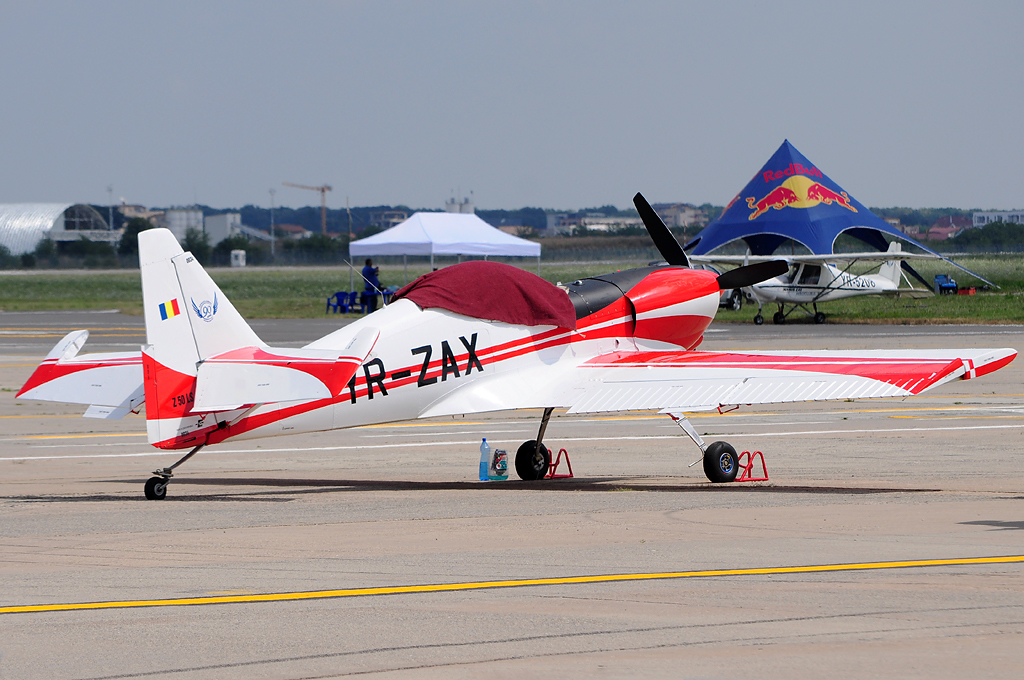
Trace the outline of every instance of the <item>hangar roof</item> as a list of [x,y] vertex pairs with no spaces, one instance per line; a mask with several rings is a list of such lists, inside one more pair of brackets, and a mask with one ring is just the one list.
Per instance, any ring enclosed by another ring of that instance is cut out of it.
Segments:
[[23,203],[19,204],[0,204],[0,244],[8,248],[13,255],[19,255],[28,252],[32,252],[54,225],[55,221],[73,204],[67,203]]

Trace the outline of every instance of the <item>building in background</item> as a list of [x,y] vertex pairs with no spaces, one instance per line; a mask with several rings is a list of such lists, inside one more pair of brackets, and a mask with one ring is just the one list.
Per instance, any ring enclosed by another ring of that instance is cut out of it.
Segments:
[[123,203],[117,208],[126,222],[132,219],[137,218],[145,219],[155,226],[158,226],[164,215],[164,211],[160,210],[151,210],[141,205]]
[[89,205],[83,204],[24,203],[20,204],[0,204],[0,244],[8,249],[13,256],[33,252],[42,240],[48,238],[54,241],[76,241],[84,237],[89,240],[116,244],[121,236],[122,230],[113,230],[101,214]]
[[280,224],[275,226],[275,234],[278,239],[290,239],[295,240],[310,237],[312,233],[300,225],[292,224]]
[[165,211],[162,219],[158,220],[158,226],[164,227],[170,230],[179,243],[184,243],[187,230],[192,228],[203,232],[204,222],[202,210],[194,208],[173,208]]
[[550,235],[571,235],[583,229],[604,232],[613,232],[632,227],[644,227],[641,218],[635,217],[608,216],[602,213],[586,212],[564,213],[559,214],[551,213],[547,215],[548,223],[547,230]]
[[1017,210],[1015,211],[997,211],[977,212],[973,213],[973,227],[979,228],[991,223],[1000,221],[1005,223],[1024,224],[1024,210]]
[[[395,226],[405,221],[408,217],[408,213],[401,210],[387,210],[383,211],[375,211],[370,213],[370,225],[385,230]],[[454,212],[460,212],[456,209]]]
[[242,225],[240,213],[225,213],[217,215],[209,215],[204,218],[204,230],[208,238],[209,245],[215,245],[228,238],[241,234]]
[[700,225],[707,223],[707,215],[697,207],[690,204],[682,203],[661,203],[652,205],[652,207],[669,228],[678,227],[686,227]]
[[468,197],[459,202],[454,197],[445,202],[445,212],[452,213],[475,214],[475,207],[473,203]]
[[972,219],[965,216],[946,216],[937,220],[927,231],[927,238],[930,240],[947,240],[956,236],[967,229],[972,228]]

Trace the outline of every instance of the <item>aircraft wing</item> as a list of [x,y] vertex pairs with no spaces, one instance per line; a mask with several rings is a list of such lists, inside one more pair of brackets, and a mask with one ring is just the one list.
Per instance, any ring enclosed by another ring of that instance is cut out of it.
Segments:
[[90,334],[86,329],[67,333],[54,347],[18,393],[16,398],[90,405],[84,416],[96,418],[120,418],[141,406],[144,401],[144,391],[141,352],[78,354]]
[[810,264],[833,264],[855,262],[885,262],[899,260],[930,260],[941,259],[939,255],[899,252],[863,252],[861,253],[844,253],[821,255],[808,254],[804,255],[740,256],[721,255],[717,256],[690,256],[690,260],[695,263],[744,265],[774,260],[783,260],[791,264],[795,263]]
[[618,352],[597,357],[578,365],[579,382],[570,388],[569,413],[659,409],[665,412],[707,410],[730,404],[758,404],[914,395],[954,379],[969,379],[997,370],[1012,361],[1016,354],[1014,349],[971,349],[967,350],[900,350],[882,351],[723,353],[715,352]]

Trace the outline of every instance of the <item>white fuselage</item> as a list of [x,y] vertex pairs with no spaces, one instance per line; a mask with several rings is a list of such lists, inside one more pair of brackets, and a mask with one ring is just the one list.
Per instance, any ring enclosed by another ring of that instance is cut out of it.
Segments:
[[856,296],[886,293],[897,289],[897,283],[882,274],[863,275],[859,276],[842,272],[834,265],[828,264],[821,265],[799,264],[791,268],[790,272],[780,277],[776,277],[754,285],[750,289],[759,302],[774,302],[798,304],[823,302]]

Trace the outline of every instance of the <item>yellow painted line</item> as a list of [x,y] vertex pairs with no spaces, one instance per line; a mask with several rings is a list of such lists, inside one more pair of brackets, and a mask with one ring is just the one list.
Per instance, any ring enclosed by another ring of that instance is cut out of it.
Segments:
[[[61,332],[61,330],[48,327],[9,327],[2,330],[11,331],[22,331],[45,332]],[[144,328],[136,327],[108,327],[101,330],[89,331],[93,334],[100,333],[104,333],[108,331],[119,330],[144,331]],[[77,329],[69,329],[64,333],[70,332]]]
[[146,436],[146,433],[100,433],[98,434],[64,435],[37,435],[21,437],[21,439],[34,440],[67,439],[87,438],[112,437]]
[[0,416],[0,419],[27,419],[50,418],[73,418],[77,419],[81,418],[81,415],[7,415],[5,416]]
[[[15,338],[60,338],[67,334],[58,333],[34,334],[13,333],[11,334],[6,334],[0,337]],[[98,332],[90,334],[90,338],[125,337],[142,337],[146,334],[144,332],[130,333],[101,333]]]
[[713,577],[773,575],[840,572],[929,567],[1020,563],[1024,562],[1024,555],[899,561],[737,569],[620,574],[436,584],[254,594],[220,595],[182,598],[4,606],[0,608],[0,614],[137,608],[144,607],[182,606],[239,603],[278,602],[355,597],[482,590],[530,586],[572,585],[583,584]]
[[973,415],[951,416],[923,416],[901,415],[894,415],[890,418],[897,419],[932,420],[941,420],[964,419],[976,420],[985,419],[1022,419],[1024,416],[977,416]]

